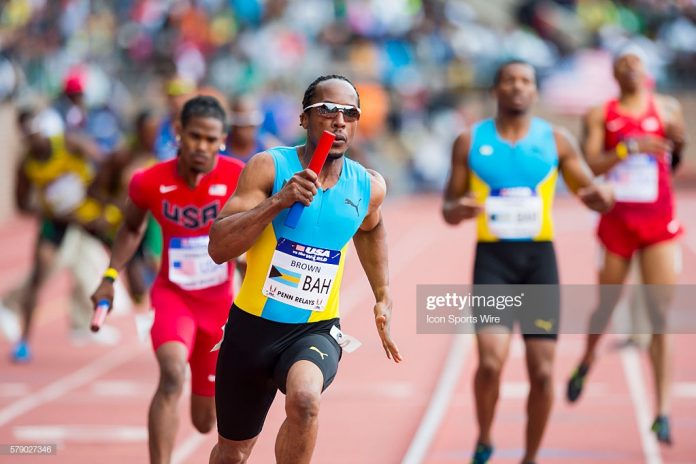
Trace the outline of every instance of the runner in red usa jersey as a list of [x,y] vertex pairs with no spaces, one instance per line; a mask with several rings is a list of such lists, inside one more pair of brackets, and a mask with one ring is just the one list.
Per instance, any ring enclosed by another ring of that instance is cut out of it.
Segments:
[[645,53],[635,45],[629,45],[618,54],[614,62],[614,76],[621,92],[617,99],[592,109],[586,116],[583,148],[588,164],[596,175],[603,175],[614,188],[616,203],[614,209],[601,216],[597,233],[603,252],[598,276],[600,285],[599,302],[589,321],[585,350],[567,385],[567,399],[572,402],[579,400],[587,376],[597,356],[597,345],[621,296],[621,287],[629,272],[631,260],[635,256],[639,261],[645,299],[651,325],[650,360],[654,371],[656,412],[652,430],[662,444],[671,444],[669,416],[670,366],[670,350],[667,320],[673,285],[677,282],[679,257],[676,239],[683,231],[675,216],[670,170],[678,166],[684,146],[685,123],[679,102],[670,96],[653,94],[646,86]]
[[[671,185],[671,151],[665,151],[656,153],[631,153],[604,175],[614,188],[616,199],[615,207],[601,218],[598,230],[599,239],[608,251],[628,259],[638,250],[663,241],[672,239],[681,234],[682,229],[674,213],[674,203]],[[606,151],[615,151],[620,144],[625,144],[627,151],[639,148],[635,144],[639,137],[652,136],[665,140],[667,135],[660,115],[658,111],[655,96],[646,94],[646,107],[642,114],[632,115],[621,110],[619,100],[613,99],[606,104],[604,130],[604,146]]]
[[161,226],[164,246],[160,271],[151,291],[151,301],[156,314],[151,334],[154,351],[168,341],[181,341],[187,346],[192,373],[192,393],[209,397],[214,396],[214,378],[217,353],[210,351],[220,337],[232,299],[231,277],[233,273],[233,264],[216,265],[208,255],[208,232],[219,211],[236,188],[236,182],[243,166],[240,161],[218,156],[214,169],[201,178],[199,184],[192,190],[178,173],[178,159],[166,161],[134,175],[129,188],[129,196],[134,205],[150,212]]
[[232,274],[231,264],[217,265],[209,258],[207,248],[208,232],[219,211],[236,188],[236,181],[244,164],[231,158],[218,157],[214,169],[203,177],[195,188],[191,189],[177,172],[178,159],[168,160],[133,175],[129,188],[129,198],[137,207],[149,211],[162,227],[164,249],[161,267],[155,285],[166,285],[189,292],[190,296],[205,298],[229,298],[231,290],[229,278]]
[[115,239],[110,265],[101,284],[92,297],[95,303],[113,300],[113,282],[135,251],[142,238],[148,212],[161,224],[164,245],[161,268],[151,291],[151,301],[155,316],[151,331],[152,342],[160,370],[159,384],[150,406],[148,421],[150,462],[170,462],[178,424],[178,402],[184,387],[187,362],[191,369],[191,415],[194,426],[202,433],[210,431],[215,423],[215,370],[218,351],[210,351],[220,338],[232,300],[232,264],[216,265],[208,255],[208,233],[220,210],[235,190],[243,165],[240,161],[217,156],[225,137],[225,113],[217,100],[205,95],[188,100],[181,112],[181,127],[177,157],[136,173],[129,184],[129,201],[124,211],[125,220]]

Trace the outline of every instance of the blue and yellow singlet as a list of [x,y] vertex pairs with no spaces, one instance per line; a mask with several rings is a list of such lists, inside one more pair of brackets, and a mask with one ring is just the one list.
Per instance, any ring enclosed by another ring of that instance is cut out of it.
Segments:
[[514,144],[502,139],[497,132],[494,119],[487,119],[476,124],[472,130],[471,144],[468,156],[471,191],[479,202],[485,206],[485,212],[477,217],[478,242],[490,242],[502,240],[527,241],[549,241],[553,239],[553,228],[551,212],[558,172],[558,155],[552,127],[548,122],[538,118],[533,118],[527,135]]
[[[289,210],[285,209],[265,228],[261,235],[247,252],[247,272],[241,288],[235,299],[235,305],[247,312],[272,321],[287,323],[305,323],[332,319],[339,316],[339,292],[344,266],[347,246],[366,216],[370,199],[370,175],[360,164],[344,157],[341,174],[336,184],[327,190],[320,189],[309,206],[305,207],[296,229],[285,227],[284,222]],[[280,191],[285,183],[297,172],[303,169],[295,147],[278,147],[268,150],[275,164],[275,178],[272,195]]]

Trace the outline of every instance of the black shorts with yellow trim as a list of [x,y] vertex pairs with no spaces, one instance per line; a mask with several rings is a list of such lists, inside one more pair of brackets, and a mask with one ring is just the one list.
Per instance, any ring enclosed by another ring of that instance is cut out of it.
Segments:
[[323,375],[323,391],[331,384],[336,375],[342,350],[330,333],[332,326],[340,327],[339,318],[311,323],[291,324],[272,321],[250,314],[232,305],[218,357],[216,375],[216,405],[218,432],[222,437],[231,440],[245,440],[258,436],[277,391],[286,392],[286,381],[290,368],[297,362],[303,360],[310,361],[320,369]]
[[[495,331],[495,326],[505,327],[509,333],[513,330],[515,323],[519,324],[521,332],[525,338],[544,338],[556,340],[558,336],[558,329],[560,322],[560,293],[557,263],[553,243],[549,241],[500,241],[498,242],[481,242],[477,244],[473,275],[474,293],[478,294],[485,293],[487,285],[506,286],[510,295],[515,293],[514,286],[521,285],[540,286],[544,298],[534,298],[534,304],[524,305],[522,309],[501,311],[493,308],[483,310],[483,313],[498,317],[497,322],[483,322],[481,317],[477,318],[476,332]],[[477,288],[477,285],[485,286]]]

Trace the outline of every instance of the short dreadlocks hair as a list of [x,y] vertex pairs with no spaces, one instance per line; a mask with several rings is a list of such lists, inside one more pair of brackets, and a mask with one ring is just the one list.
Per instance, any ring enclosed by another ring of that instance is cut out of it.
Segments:
[[357,105],[360,109],[360,97],[356,87],[349,79],[341,75],[332,74],[330,75],[324,75],[317,78],[308,86],[304,94],[302,102],[302,107],[305,108],[313,103],[312,102],[317,86],[322,82],[330,80],[340,80],[344,81],[348,83],[352,86],[356,93],[358,100]]

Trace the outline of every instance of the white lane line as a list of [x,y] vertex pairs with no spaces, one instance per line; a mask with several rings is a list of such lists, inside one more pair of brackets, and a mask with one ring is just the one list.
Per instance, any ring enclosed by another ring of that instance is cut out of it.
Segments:
[[91,387],[91,393],[97,396],[128,397],[139,397],[148,396],[152,394],[153,387],[151,383],[130,381],[126,380],[108,380],[94,382]]
[[126,362],[142,351],[141,347],[137,345],[131,345],[130,350],[124,347],[113,350],[99,357],[79,370],[52,383],[38,391],[30,394],[0,410],[0,427],[27,412],[56,399],[75,389],[87,384],[95,379]]
[[123,426],[84,424],[86,425],[61,425],[39,426],[18,426],[13,428],[14,437],[18,440],[39,443],[62,443],[66,442],[83,443],[96,443],[101,444],[146,442],[148,437],[147,426]]
[[190,462],[189,458],[195,451],[199,447],[206,441],[207,436],[198,432],[194,432],[185,439],[174,451],[172,457],[171,464],[181,464],[186,462]]
[[674,397],[696,398],[696,382],[674,382],[672,390]]
[[418,429],[403,459],[401,464],[418,464],[422,463],[446,413],[454,391],[459,379],[471,346],[472,338],[471,334],[456,334],[453,339],[447,359],[443,368],[427,409],[421,421]]
[[684,234],[683,237],[682,242],[691,252],[696,254],[696,241],[691,234]]
[[621,359],[633,406],[646,464],[662,464],[662,459],[657,441],[650,431],[651,423],[651,418],[649,408],[651,402],[648,396],[645,386],[638,352],[633,349],[626,348],[621,351]]
[[[528,381],[507,381],[501,383],[500,392],[500,398],[505,400],[509,399],[514,400],[525,400],[528,398],[530,386]],[[587,397],[603,398],[608,395],[609,387],[608,383],[597,382],[593,382],[586,385],[582,396]],[[554,386],[554,392],[557,397],[563,397],[566,391],[566,387],[565,383],[556,383]]]
[[384,399],[385,398],[408,400],[413,399],[416,394],[416,389],[412,381],[388,381],[386,382],[377,382],[368,384],[363,382],[339,382],[336,386],[332,386],[332,395],[337,397],[343,395],[353,395],[358,394],[363,397]]

